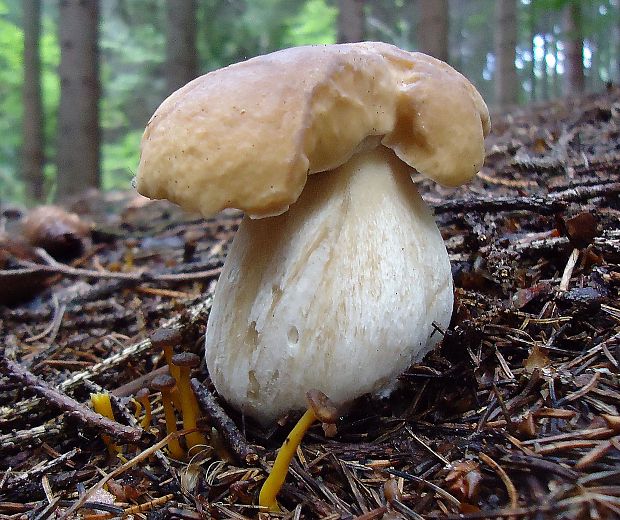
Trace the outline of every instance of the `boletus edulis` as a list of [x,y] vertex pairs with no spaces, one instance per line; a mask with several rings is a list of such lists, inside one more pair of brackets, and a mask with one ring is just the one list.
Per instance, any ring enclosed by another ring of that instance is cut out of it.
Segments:
[[246,214],[231,247],[216,289],[206,336],[206,364],[218,393],[236,407],[266,425],[290,410],[305,409],[308,389],[320,389],[339,407],[365,393],[377,391],[394,381],[411,363],[421,359],[441,338],[432,325],[447,326],[451,316],[453,293],[449,258],[434,219],[410,178],[416,171],[448,187],[469,181],[483,165],[484,153],[483,139],[491,127],[487,107],[476,89],[452,67],[431,57],[377,42],[297,47],[261,56],[201,76],[166,98],[148,123],[142,142],[136,188],[150,198],[165,198],[209,217],[225,208],[241,208]]

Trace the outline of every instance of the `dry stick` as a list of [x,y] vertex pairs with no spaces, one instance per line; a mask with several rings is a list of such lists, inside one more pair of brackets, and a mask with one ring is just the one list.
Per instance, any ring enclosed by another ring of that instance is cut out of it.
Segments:
[[580,389],[567,395],[559,400],[558,400],[557,405],[558,407],[568,402],[570,402],[582,397],[591,391],[597,384],[601,376],[601,372],[595,372],[589,382]]
[[449,461],[444,457],[435,451],[414,433],[409,426],[405,426],[405,429],[411,437],[430,453],[437,458],[447,467],[451,465],[450,461]]
[[543,447],[535,448],[535,453],[542,456],[552,454],[559,452],[584,448],[594,448],[599,445],[599,441],[594,439],[590,440],[580,440],[575,440],[551,443]]
[[428,199],[436,214],[451,212],[469,212],[473,211],[482,212],[513,211],[525,210],[538,212],[544,214],[551,214],[559,212],[565,209],[568,203],[582,201],[601,196],[608,196],[620,193],[620,182],[613,182],[590,186],[582,186],[568,189],[558,192],[549,193],[543,197],[539,196],[521,197],[482,197],[441,201]]
[[9,274],[13,276],[21,274],[32,274],[47,273],[60,274],[66,276],[70,276],[90,278],[121,280],[129,282],[141,283],[148,282],[184,282],[216,277],[221,273],[221,268],[217,268],[203,271],[184,273],[174,273],[154,274],[146,271],[125,273],[120,272],[100,271],[71,267],[64,264],[56,263],[52,265],[37,264],[30,262],[23,262],[29,267],[4,271],[0,270],[0,280],[2,275]]
[[531,518],[536,518],[536,514],[551,513],[549,512],[557,513],[567,508],[564,504],[561,508],[556,504],[552,505],[546,504],[512,509],[509,511],[503,508],[502,509],[488,510],[465,514],[461,513],[454,515],[441,516],[445,520],[482,520],[497,519],[522,517]]
[[579,461],[575,464],[574,468],[578,470],[583,470],[595,463],[603,457],[617,445],[615,443],[620,442],[620,436],[616,436],[609,440],[601,442],[595,447],[579,459]]
[[[530,253],[537,252],[541,254],[558,250],[570,245],[570,240],[566,237],[563,236],[559,237],[552,237],[535,240],[530,240],[525,242],[519,241],[509,245],[508,249],[518,253]],[[616,254],[620,247],[620,240],[607,236],[609,234],[604,231],[602,237],[595,237],[593,244],[605,254]],[[478,251],[480,255],[485,256],[498,247],[494,242],[493,244],[483,246]]]
[[508,431],[514,434],[515,430],[516,430],[516,426],[513,421],[509,411],[500,392],[499,391],[495,383],[493,383],[492,390],[499,404],[506,421],[506,426]]
[[579,202],[593,198],[603,196],[610,196],[620,193],[620,182],[611,182],[588,186],[579,186],[556,192],[548,193],[546,197],[553,201],[570,202]]
[[25,430],[13,430],[0,436],[0,452],[7,450],[13,449],[23,444],[33,444],[47,438],[54,436],[59,436],[62,430],[62,421],[56,418],[41,425]]
[[139,377],[111,391],[110,394],[118,398],[123,397],[128,397],[137,393],[140,389],[149,387],[150,381],[159,375],[169,373],[169,367],[165,365]]
[[599,354],[604,348],[620,343],[620,332],[617,332],[612,336],[592,347],[582,355],[567,362],[560,365],[558,370],[569,370],[582,364],[591,358]]
[[546,437],[538,437],[538,438],[521,441],[521,445],[539,445],[552,443],[556,443],[557,441],[590,440],[592,439],[597,440],[610,438],[614,433],[614,429],[603,427],[600,428],[586,429],[574,432],[564,433]]
[[142,429],[122,425],[101,415],[57,390],[41,379],[31,373],[16,363],[9,360],[2,356],[0,360],[0,370],[10,377],[22,383],[27,388],[32,390],[53,405],[75,417],[78,421],[88,426],[94,427],[116,439],[127,442],[135,442],[139,440],[142,434]]
[[207,387],[203,385],[196,379],[192,379],[191,384],[201,408],[208,416],[212,424],[221,434],[224,440],[235,456],[240,461],[247,464],[254,465],[258,462],[259,456],[254,448],[250,445],[234,423],[215,399]]
[[353,520],[374,520],[379,518],[383,516],[388,510],[386,506],[381,506],[368,512],[358,516]]
[[487,212],[510,211],[518,211],[523,210],[534,211],[543,214],[552,214],[560,212],[566,208],[566,204],[561,201],[554,201],[543,197],[534,196],[530,197],[480,197],[468,199],[461,199],[441,201],[429,199],[427,200],[434,209],[435,214],[439,214],[451,212]]
[[448,501],[457,508],[461,509],[461,502],[447,491],[425,479],[399,470],[389,468],[384,471],[391,475],[401,477],[407,480],[419,483],[431,489],[440,496]]
[[504,460],[510,464],[514,464],[519,468],[527,468],[528,471],[537,470],[543,473],[556,475],[572,482],[576,482],[579,477],[579,473],[556,462],[534,455],[533,456],[516,453],[512,453],[505,456]]
[[573,271],[577,263],[579,256],[580,249],[574,248],[568,260],[563,273],[559,287],[559,290],[564,292],[568,290]]
[[50,322],[41,333],[29,337],[24,340],[27,343],[37,341],[51,334],[50,338],[48,338],[48,344],[53,342],[57,334],[67,307],[67,304],[60,304],[55,296],[53,296],[54,313]]
[[148,512],[154,508],[164,504],[174,498],[174,494],[167,494],[167,495],[151,500],[148,502],[131,506],[123,510],[123,518],[133,514]]

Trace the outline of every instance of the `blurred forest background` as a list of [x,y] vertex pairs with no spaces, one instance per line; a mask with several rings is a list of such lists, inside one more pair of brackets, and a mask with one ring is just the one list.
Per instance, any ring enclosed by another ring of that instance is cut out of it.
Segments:
[[608,83],[620,83],[620,0],[163,0],[0,0],[0,199],[30,203],[67,197],[91,187],[128,189],[138,161],[140,136],[151,114],[166,95],[198,75],[247,58],[289,46],[380,39],[410,50],[424,51],[450,63],[474,83],[492,108],[500,109],[604,90]]

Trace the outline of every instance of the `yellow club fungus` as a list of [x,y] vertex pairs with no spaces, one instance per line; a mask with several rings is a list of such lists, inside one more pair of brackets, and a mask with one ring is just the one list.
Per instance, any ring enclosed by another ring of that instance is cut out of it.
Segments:
[[[116,420],[114,416],[111,404],[110,395],[107,393],[92,393],[90,396],[94,411],[107,418],[114,421]],[[115,455],[121,453],[121,448],[115,444],[107,434],[102,434],[101,436],[103,441],[106,445],[110,454]]]
[[312,425],[317,420],[325,424],[334,425],[338,416],[337,410],[331,403],[326,395],[316,390],[309,390],[306,394],[309,407],[287,437],[279,451],[270,473],[262,486],[259,497],[259,505],[273,512],[279,510],[276,498],[284,482],[292,459],[306,432]]
[[[153,390],[160,391],[162,395],[162,403],[164,411],[167,435],[177,432],[176,418],[171,399],[171,392],[175,385],[175,379],[168,374],[164,374],[156,377],[151,381],[151,387]],[[178,460],[183,460],[185,457],[185,453],[176,437],[172,437],[168,443],[168,449],[172,457]]]
[[[179,394],[180,401],[183,419],[183,425],[184,429],[195,429],[197,426],[197,419],[199,415],[199,408],[194,394],[190,384],[190,373],[192,368],[196,368],[200,363],[200,357],[192,353],[186,352],[172,355],[172,363],[178,369],[177,387]],[[189,450],[198,445],[205,445],[207,441],[201,432],[195,431],[186,435],[186,443]]]

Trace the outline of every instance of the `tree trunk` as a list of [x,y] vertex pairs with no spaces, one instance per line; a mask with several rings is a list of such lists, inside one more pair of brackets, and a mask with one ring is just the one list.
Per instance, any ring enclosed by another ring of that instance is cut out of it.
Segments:
[[515,56],[517,41],[517,0],[497,0],[495,7],[495,18],[494,37],[496,64],[496,79],[495,84],[496,104],[501,108],[516,104],[518,100],[519,85],[515,63]]
[[548,51],[548,34],[545,32],[543,35],[543,53],[541,65],[541,96],[542,100],[546,101],[550,98],[549,91],[549,83],[547,63],[546,58]]
[[568,96],[582,95],[585,88],[585,82],[583,66],[583,42],[581,22],[581,11],[580,4],[577,0],[572,0],[565,6],[563,14],[563,28],[566,53],[565,68],[564,94]]
[[444,61],[449,61],[449,19],[448,0],[418,0],[418,6],[419,12],[417,34],[418,50],[422,52]]
[[61,0],[59,4],[59,36],[61,52],[61,60],[59,70],[61,85],[60,102],[58,114],[57,159],[57,189],[56,198],[61,199],[100,185],[99,163],[100,141],[99,115],[98,106],[100,91],[98,68],[98,31],[99,5],[97,0]]
[[196,24],[196,0],[168,0],[166,4],[166,65],[165,69],[167,90],[170,94],[195,78],[197,74]]
[[455,15],[450,21],[449,31],[458,36],[451,43],[449,37],[449,49],[448,54],[450,57],[450,63],[458,72],[463,72],[465,65],[466,48],[465,41],[463,37],[465,28],[466,15],[463,9],[458,9],[454,11]]
[[537,33],[536,18],[536,14],[534,11],[533,3],[531,3],[529,9],[529,13],[530,47],[531,58],[530,77],[531,88],[530,97],[530,101],[532,102],[536,101],[537,89],[536,63],[535,52],[536,47],[534,41]]
[[23,109],[23,140],[22,173],[28,197],[36,202],[43,199],[43,174],[44,154],[43,131],[43,116],[41,86],[41,63],[39,51],[39,44],[41,29],[41,0],[23,0],[24,58]]
[[612,32],[612,52],[613,58],[610,67],[610,75],[611,81],[617,84],[620,84],[620,2],[614,12],[614,20]]
[[554,36],[552,41],[553,45],[552,48],[554,60],[553,73],[553,87],[554,97],[557,98],[561,97],[562,93],[561,94],[562,87],[561,83],[562,79],[558,72],[558,62],[559,58],[558,45],[558,37]]
[[585,72],[586,78],[586,88],[589,88],[590,91],[598,91],[599,89],[598,80],[599,82],[600,58],[601,55],[600,50],[600,45],[596,44],[592,50],[591,65],[590,70]]
[[339,9],[338,20],[338,43],[358,42],[364,40],[364,0],[338,0]]

